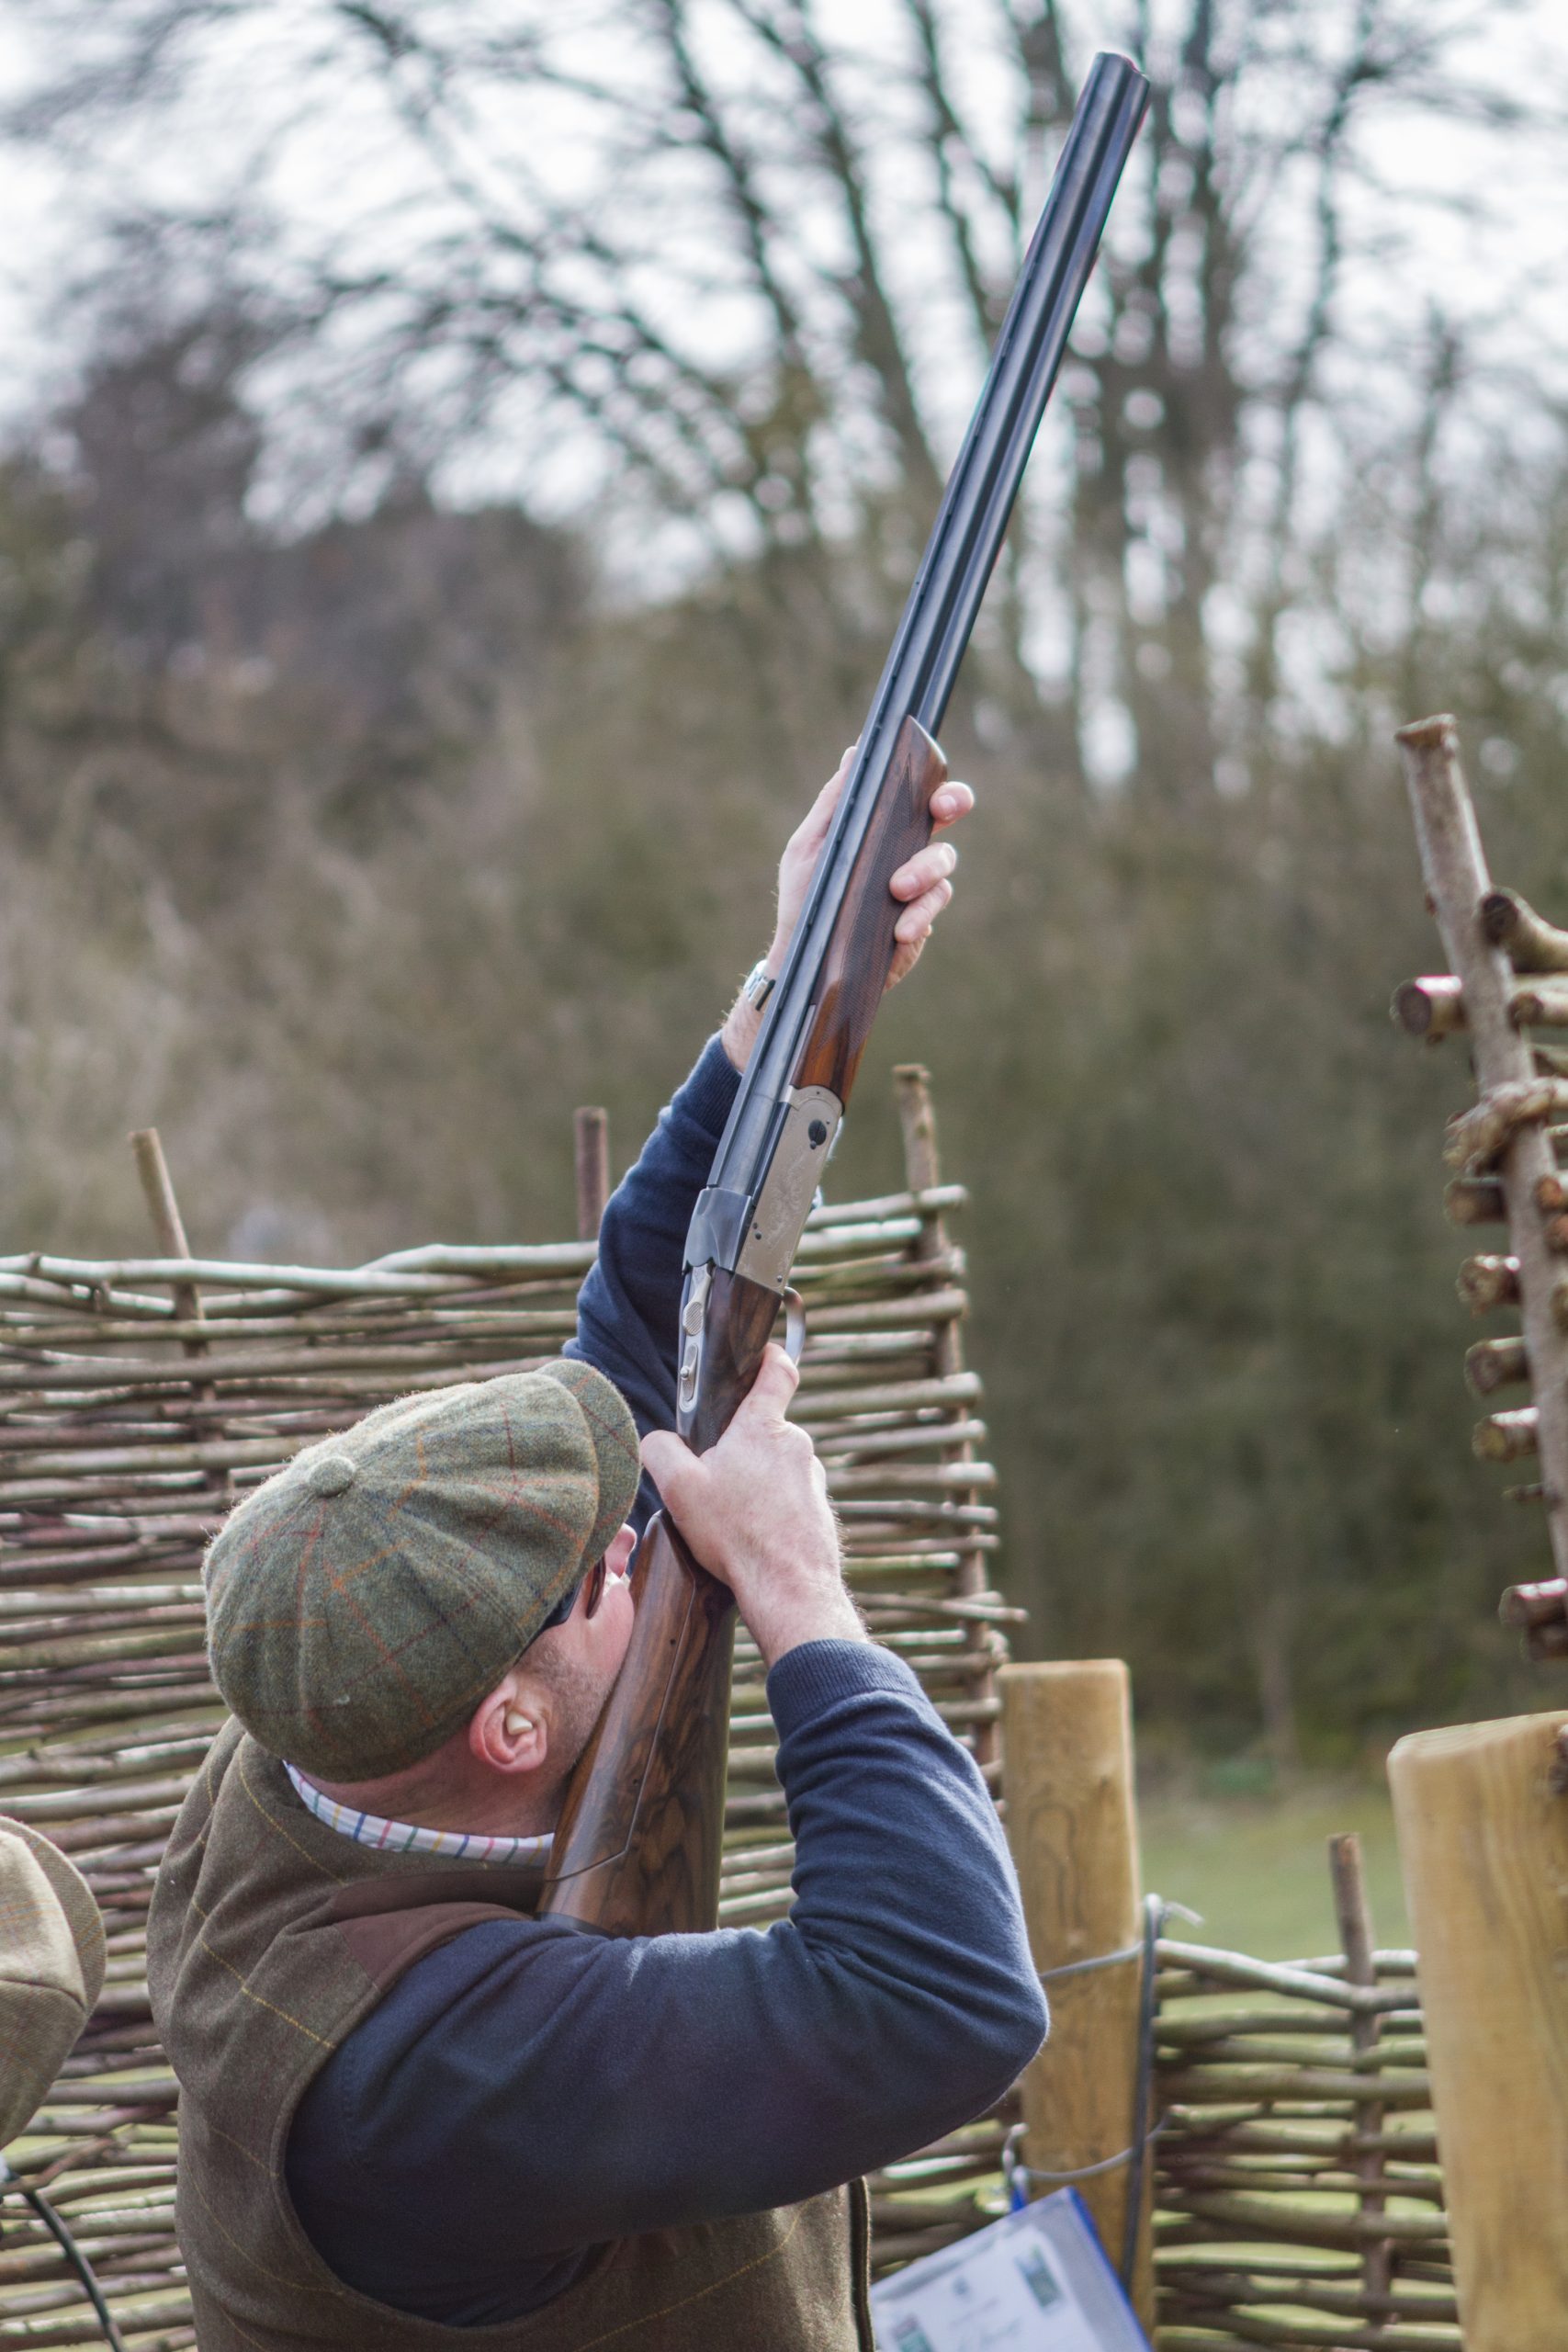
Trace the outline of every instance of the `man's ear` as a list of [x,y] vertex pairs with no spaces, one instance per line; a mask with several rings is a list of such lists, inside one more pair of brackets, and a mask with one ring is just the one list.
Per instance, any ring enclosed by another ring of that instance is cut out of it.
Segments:
[[468,1725],[468,1746],[475,1759],[491,1770],[508,1774],[536,1772],[545,1764],[548,1745],[547,1715],[529,1678],[513,1670],[478,1707]]

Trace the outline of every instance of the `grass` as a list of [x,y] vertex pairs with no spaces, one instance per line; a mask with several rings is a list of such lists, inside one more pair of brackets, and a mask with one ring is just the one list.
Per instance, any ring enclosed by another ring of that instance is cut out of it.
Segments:
[[1406,1946],[1410,1939],[1387,1790],[1371,1783],[1308,1780],[1278,1795],[1253,1797],[1157,1791],[1140,1797],[1140,1821],[1145,1885],[1201,1915],[1201,1928],[1175,1921],[1169,1932],[1185,1939],[1212,1943],[1269,1960],[1331,1952],[1338,1947],[1326,1855],[1326,1838],[1344,1830],[1359,1833],[1375,1937],[1382,1946]]

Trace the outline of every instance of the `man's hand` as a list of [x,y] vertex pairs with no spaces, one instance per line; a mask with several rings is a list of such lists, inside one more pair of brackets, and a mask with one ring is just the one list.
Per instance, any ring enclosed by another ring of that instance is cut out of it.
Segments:
[[671,1431],[651,1431],[642,1442],[642,1460],[660,1489],[666,1509],[697,1561],[734,1591],[741,1616],[769,1668],[789,1650],[813,1639],[869,1639],[842,1579],[840,1546],[821,1466],[807,1433],[784,1419],[799,1375],[782,1348],[773,1343],[766,1351],[754,1385],[716,1445],[699,1457]]
[[[891,877],[890,895],[903,906],[894,930],[897,946],[886,985],[895,986],[914,967],[937,917],[953,895],[951,878],[958,859],[950,843],[935,838]],[[765,962],[767,970],[776,977],[782,967],[795,925],[803,906],[857,747],[852,744],[786,845],[780,864],[776,928]],[[744,1069],[761,1021],[759,1012],[742,1001],[734,1006],[723,1031],[724,1048],[736,1069]],[[936,789],[930,804],[934,833],[939,834],[972,809],[975,795],[966,784],[951,779]]]

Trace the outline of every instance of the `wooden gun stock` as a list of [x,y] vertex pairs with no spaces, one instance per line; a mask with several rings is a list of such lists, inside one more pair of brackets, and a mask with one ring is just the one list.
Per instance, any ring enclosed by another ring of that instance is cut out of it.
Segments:
[[914,717],[906,718],[897,736],[887,777],[849,879],[824,958],[817,1012],[796,1067],[794,1082],[798,1087],[823,1085],[846,1102],[886,983],[897,944],[893,933],[901,910],[887,888],[895,872],[930,841],[932,827],[929,802],[949,773],[941,749]]
[[728,1590],[696,1565],[671,1527],[659,1514],[642,1537],[633,1577],[637,1616],[626,1660],[598,1724],[570,1779],[539,1911],[611,1934],[653,1934],[716,1924],[721,1846],[734,1604]]

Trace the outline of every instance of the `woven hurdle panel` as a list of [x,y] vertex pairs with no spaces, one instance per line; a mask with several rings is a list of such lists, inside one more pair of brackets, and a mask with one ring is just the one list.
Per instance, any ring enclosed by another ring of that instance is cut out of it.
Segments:
[[1413,1954],[1400,1950],[1373,1952],[1371,1984],[1350,1983],[1340,1954],[1275,1965],[1204,1946],[1161,1941],[1156,2072],[1163,2124],[1155,2149],[1158,2352],[1462,2352]]
[[[578,1242],[533,1247],[421,1247],[344,1271],[165,1259],[90,1262],[31,1255],[0,1260],[0,1808],[45,1830],[87,1873],[108,1925],[108,1973],[102,2000],[28,2135],[9,2152],[17,2178],[44,2189],[96,2269],[126,2343],[143,2352],[195,2342],[173,2228],[176,2091],[152,2024],[145,1984],[146,1911],[163,1844],[222,1712],[204,1666],[200,1556],[231,1505],[299,1446],[409,1391],[522,1369],[557,1352],[575,1329],[575,1297],[594,1246]],[[923,1072],[898,1076],[909,1183],[900,1194],[817,1210],[795,1270],[810,1320],[795,1415],[815,1436],[845,1532],[849,1577],[877,1638],[908,1660],[993,1785],[998,1783],[996,1668],[1013,1617],[990,1585],[997,1521],[976,1375],[963,1363],[964,1260],[946,1226],[964,1194],[941,1183]],[[763,1925],[787,1909],[791,1850],[760,1659],[743,1635],[737,1653],[721,1914],[726,1924]],[[1006,2109],[873,2181],[877,2267],[933,2249],[989,2218]],[[43,2226],[15,2196],[0,2209],[0,2352],[102,2344],[87,2298]]]

